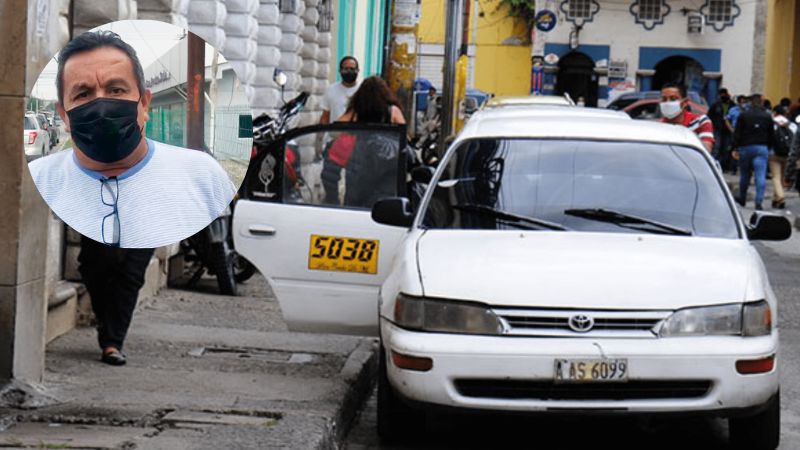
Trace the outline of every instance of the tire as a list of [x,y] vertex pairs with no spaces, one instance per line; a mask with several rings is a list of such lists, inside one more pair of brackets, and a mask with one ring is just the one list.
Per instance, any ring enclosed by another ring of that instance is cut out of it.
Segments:
[[250,278],[255,274],[256,270],[255,266],[239,254],[234,250],[233,255],[233,260],[232,264],[234,273],[234,278],[237,283],[242,283],[246,281]]
[[780,439],[780,390],[768,402],[766,409],[757,414],[747,417],[729,418],[729,430],[731,447],[738,449],[759,450],[773,450],[778,447]]
[[410,407],[401,400],[389,383],[387,372],[387,355],[381,344],[377,393],[377,428],[379,437],[382,443],[389,444],[393,443],[408,442],[425,431],[425,413]]
[[228,246],[227,241],[211,244],[209,259],[212,266],[211,268],[216,276],[220,293],[221,295],[237,296],[237,286],[234,278],[233,265],[233,252]]

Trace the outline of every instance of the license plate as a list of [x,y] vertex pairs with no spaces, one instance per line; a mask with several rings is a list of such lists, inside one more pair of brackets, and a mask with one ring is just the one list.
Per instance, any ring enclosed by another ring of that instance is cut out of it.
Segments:
[[312,270],[317,270],[377,274],[379,240],[318,235],[311,235],[309,251],[308,268]]
[[627,381],[628,375],[628,363],[626,359],[555,359],[555,380],[562,382],[622,382]]

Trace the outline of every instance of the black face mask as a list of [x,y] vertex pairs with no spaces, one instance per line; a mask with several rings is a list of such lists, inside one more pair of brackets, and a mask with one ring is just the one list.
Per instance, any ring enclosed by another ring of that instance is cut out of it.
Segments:
[[340,71],[340,74],[344,82],[348,83],[349,84],[353,83],[357,79],[358,73],[359,72],[353,71]]
[[138,101],[107,98],[98,98],[90,102],[67,111],[69,119],[72,139],[80,150],[88,157],[98,162],[109,163],[120,161],[131,154],[142,140],[142,132],[138,125]]

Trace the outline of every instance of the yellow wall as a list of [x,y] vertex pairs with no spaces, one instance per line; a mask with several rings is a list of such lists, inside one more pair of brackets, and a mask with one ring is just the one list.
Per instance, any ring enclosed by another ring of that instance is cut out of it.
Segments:
[[767,40],[765,70],[765,96],[775,103],[781,98],[788,96],[794,101],[800,97],[800,0],[769,0],[767,22]]
[[[476,43],[474,87],[499,96],[510,95],[528,95],[530,91],[531,56],[531,47],[527,39],[525,26],[518,21],[507,17],[507,11],[505,7],[499,9],[497,0],[479,0],[480,7],[476,9],[472,3],[469,34],[470,43]],[[422,43],[443,44],[445,37],[445,0],[422,0],[419,28],[419,38]],[[477,13],[477,34],[473,31],[474,18]],[[515,41],[523,45],[513,45]],[[480,17],[481,10],[485,16]]]

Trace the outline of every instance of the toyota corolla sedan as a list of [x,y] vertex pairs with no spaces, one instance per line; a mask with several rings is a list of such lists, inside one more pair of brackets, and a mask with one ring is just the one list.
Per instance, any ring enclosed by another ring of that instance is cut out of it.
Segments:
[[[301,202],[274,183],[281,170],[263,154],[251,164],[234,217],[236,249],[259,268],[271,285],[292,330],[374,334],[380,337],[380,373],[378,391],[378,429],[384,439],[400,438],[421,424],[425,410],[436,408],[527,413],[632,414],[690,413],[729,418],[731,442],[747,449],[772,449],[778,446],[780,405],[777,300],[752,240],[786,240],[792,229],[785,218],[758,212],[745,224],[717,168],[693,133],[681,127],[611,117],[571,115],[569,107],[551,111],[499,108],[476,113],[448,151],[435,173],[416,168],[412,178],[429,186],[421,201],[409,200],[402,160],[402,135],[386,127],[376,130],[354,125],[302,129],[288,136],[308,143],[321,132],[334,149],[338,142],[355,142],[351,160],[371,147],[398,176],[365,177],[352,160],[340,168],[348,189],[356,189],[362,177],[369,191],[382,193],[371,207],[347,203],[348,193],[338,192],[338,201],[324,202],[306,194]],[[377,133],[395,146],[358,145]]]

